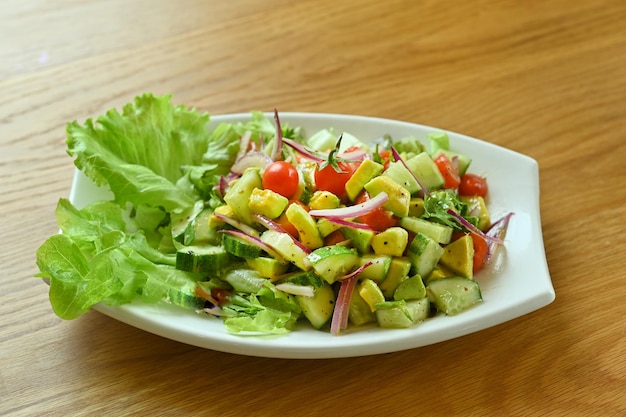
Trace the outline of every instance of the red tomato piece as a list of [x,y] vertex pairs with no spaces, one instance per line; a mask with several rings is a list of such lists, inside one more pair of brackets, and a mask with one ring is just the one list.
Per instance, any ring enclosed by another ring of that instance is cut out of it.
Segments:
[[297,191],[299,183],[299,174],[295,166],[285,161],[275,161],[268,165],[263,172],[262,181],[263,187],[279,194],[287,198],[290,198]]
[[456,189],[460,183],[460,179],[457,167],[454,165],[446,155],[442,153],[437,156],[434,161],[445,180],[444,188],[449,189]]
[[[381,232],[391,227],[397,226],[400,220],[390,212],[381,207],[379,207],[371,212],[362,216],[358,217],[359,221],[369,226],[376,231]],[[354,203],[358,204],[362,203],[370,199],[368,192],[362,192]]]
[[338,164],[340,171],[335,170],[331,165],[326,165],[324,168],[315,170],[314,175],[315,183],[318,190],[331,192],[343,200],[347,197],[347,193],[345,189],[345,185],[352,175],[354,167],[346,163],[340,162]]
[[488,187],[486,179],[482,177],[475,174],[466,174],[461,177],[459,188],[459,195],[466,196],[480,196],[484,198],[488,192]]
[[473,264],[473,272],[475,273],[483,267],[486,261],[488,253],[488,244],[484,238],[475,233],[471,233],[474,249]]

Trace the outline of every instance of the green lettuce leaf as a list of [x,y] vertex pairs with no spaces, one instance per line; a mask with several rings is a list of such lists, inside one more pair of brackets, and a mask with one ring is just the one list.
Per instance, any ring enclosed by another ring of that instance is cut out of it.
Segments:
[[268,281],[264,287],[254,294],[239,293],[230,298],[230,303],[223,307],[225,313],[224,324],[227,330],[234,333],[247,332],[255,332],[271,334],[283,334],[289,332],[294,328],[301,311],[294,297],[290,296],[275,289],[274,285]]
[[66,200],[60,199],[56,212],[59,225],[63,233],[51,236],[37,251],[37,265],[40,270],[38,277],[49,279],[50,287],[49,298],[55,314],[64,319],[72,319],[81,315],[100,302],[113,305],[128,303],[140,298],[145,302],[156,302],[163,299],[183,303],[192,295],[198,276],[175,269],[175,255],[163,254],[150,245],[141,231],[129,220],[125,220],[121,208],[112,202],[97,202],[79,210]]
[[75,121],[67,125],[67,153],[76,157],[74,164],[98,185],[108,185],[115,196],[115,201],[120,205],[130,202],[135,206],[146,204],[155,207],[160,206],[169,211],[177,207],[188,206],[198,199],[193,190],[178,188],[175,183],[183,175],[182,166],[199,164],[208,148],[209,134],[207,127],[209,114],[200,114],[183,106],[172,106],[170,96],[157,97],[146,93],[123,107],[122,114],[113,108],[95,122],[89,118],[83,126]]

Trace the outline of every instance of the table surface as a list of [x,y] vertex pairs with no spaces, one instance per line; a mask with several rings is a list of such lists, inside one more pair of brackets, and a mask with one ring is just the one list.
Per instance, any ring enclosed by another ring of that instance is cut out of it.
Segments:
[[[233,0],[226,2],[193,0],[75,1],[4,0],[0,9],[0,208],[6,220],[1,223],[0,358],[0,415],[420,415],[623,415],[626,411],[626,292],[624,262],[626,205],[626,3],[620,0],[558,1],[477,0],[459,1],[337,1]],[[141,93],[173,94],[173,100],[213,114],[267,110],[358,114],[410,121],[464,133],[525,154],[539,161],[543,239],[557,299],[549,306],[509,322],[459,338],[416,349],[368,357],[310,360],[255,358],[198,348],[152,335],[93,311],[71,322],[55,317],[48,301],[48,287],[36,277],[35,251],[56,229],[54,210],[59,197],[67,197],[74,167],[65,150],[65,124],[73,119],[81,121],[122,105]]]

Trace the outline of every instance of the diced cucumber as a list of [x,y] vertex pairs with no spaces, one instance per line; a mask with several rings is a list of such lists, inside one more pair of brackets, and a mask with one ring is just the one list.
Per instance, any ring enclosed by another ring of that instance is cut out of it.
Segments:
[[326,284],[322,278],[312,271],[299,271],[297,272],[291,273],[284,277],[279,281],[282,283],[289,283],[297,285],[305,286],[309,286],[316,290]]
[[240,220],[248,224],[252,224],[253,223],[249,206],[249,200],[254,189],[257,188],[262,188],[262,180],[258,169],[248,168],[226,193],[223,200],[231,207],[236,217]]
[[315,290],[313,297],[309,297],[297,295],[295,298],[304,315],[315,329],[319,329],[325,325],[332,316],[334,310],[335,300],[335,294],[332,288],[329,284],[325,284]]
[[378,283],[382,282],[386,279],[392,259],[392,257],[388,255],[380,255],[368,254],[362,256],[359,261],[359,267],[369,262],[373,262],[359,274],[359,279],[370,279]]
[[182,209],[175,209],[170,213],[171,225],[171,234],[173,239],[178,242],[185,244],[189,244],[193,241],[194,233],[193,222],[196,217],[204,208],[204,201],[197,201],[193,206]]
[[222,234],[222,244],[226,251],[238,257],[245,258],[255,258],[259,257],[262,251],[258,246],[254,246],[245,242],[238,238],[234,236],[227,234]]
[[446,278],[436,279],[429,282],[427,288],[430,297],[438,309],[447,315],[455,315],[465,310],[471,306],[481,301],[482,297],[479,285],[476,281],[461,277],[448,277]]
[[375,232],[371,230],[358,229],[347,227],[342,227],[342,232],[347,239],[351,240],[352,246],[356,249],[359,254],[365,254],[371,252],[371,243],[375,235]]
[[408,250],[408,255],[415,273],[421,276],[428,276],[434,268],[445,251],[437,242],[424,234],[418,232],[410,244]]
[[415,175],[428,190],[432,190],[436,188],[442,187],[445,181],[437,166],[427,152],[423,152],[410,159],[406,163]]
[[286,233],[283,233],[271,230],[266,230],[261,236],[261,240],[277,251],[282,257],[295,265],[299,268],[306,271],[310,269],[311,265],[307,258],[307,253],[295,243],[290,235]]
[[231,258],[229,253],[221,246],[208,246],[189,246],[181,248],[177,251],[176,262],[176,268],[182,270],[190,272],[211,272],[218,273],[229,265]]
[[428,317],[430,310],[430,302],[428,296],[420,299],[407,301],[403,300],[399,301],[390,301],[379,304],[375,314],[377,319],[378,325],[383,328],[406,328],[424,320]]
[[210,221],[213,210],[209,208],[205,208],[197,215],[193,221],[194,234],[194,238],[192,242],[194,244],[209,243],[207,244],[217,245],[219,242],[219,237],[215,229],[210,228]]
[[421,232],[437,242],[442,244],[446,244],[450,242],[452,236],[453,230],[451,227],[415,217],[405,217],[400,219],[400,226],[409,231],[415,233]]
[[313,270],[326,281],[331,284],[344,275],[356,268],[359,262],[359,257],[356,252],[344,246],[339,245],[323,246],[310,253],[307,257],[308,262],[312,265]]
[[227,271],[222,277],[223,280],[231,285],[236,292],[252,293],[255,294],[265,285],[267,279],[263,277],[255,270],[246,268],[234,268]]
[[355,285],[352,295],[350,299],[349,312],[349,321],[356,326],[361,325],[367,323],[376,321],[376,316],[364,299],[360,296],[358,288]]
[[169,303],[188,309],[196,310],[205,307],[205,300],[193,294],[181,291],[170,290],[166,298]]

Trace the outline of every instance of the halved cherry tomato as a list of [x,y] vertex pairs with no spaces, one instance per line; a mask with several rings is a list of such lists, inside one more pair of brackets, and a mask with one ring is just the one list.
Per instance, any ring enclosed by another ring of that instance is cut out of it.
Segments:
[[[380,232],[392,227],[397,226],[400,220],[390,212],[381,207],[380,207],[367,214],[359,217],[358,218],[359,221],[369,226],[373,229]],[[357,198],[355,202],[357,205],[370,199],[369,194],[364,191]]]
[[346,240],[345,236],[344,235],[340,230],[336,230],[331,233],[324,238],[324,245],[327,246],[335,245]]
[[466,174],[461,177],[459,188],[459,195],[466,196],[480,196],[484,198],[488,192],[488,187],[486,179],[482,177],[475,174]]
[[297,169],[291,164],[285,161],[276,161],[269,164],[265,169],[263,173],[262,180],[263,187],[279,194],[287,198],[289,198],[297,191],[299,183],[299,175]]
[[460,183],[460,179],[457,167],[455,166],[445,154],[441,153],[433,160],[444,178],[445,182],[443,187],[447,189],[456,189]]
[[349,164],[342,162],[338,162],[337,164],[341,172],[337,171],[331,165],[327,165],[321,169],[316,169],[314,173],[314,178],[317,190],[328,191],[334,194],[343,200],[347,197],[347,193],[345,189],[345,185],[352,175],[354,167]]
[[484,238],[475,233],[471,233],[474,249],[473,264],[473,272],[475,273],[483,267],[486,261],[488,253],[488,244]]

